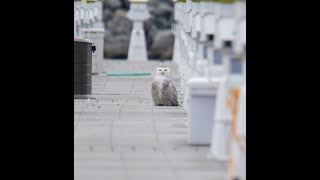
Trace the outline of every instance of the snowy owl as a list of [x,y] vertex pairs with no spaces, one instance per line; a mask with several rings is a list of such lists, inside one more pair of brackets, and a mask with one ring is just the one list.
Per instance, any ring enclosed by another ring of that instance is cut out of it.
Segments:
[[165,66],[161,66],[156,69],[155,76],[154,81],[153,79],[152,85],[151,92],[154,103],[157,106],[178,106],[177,93],[176,89],[170,79],[170,68],[169,68]]

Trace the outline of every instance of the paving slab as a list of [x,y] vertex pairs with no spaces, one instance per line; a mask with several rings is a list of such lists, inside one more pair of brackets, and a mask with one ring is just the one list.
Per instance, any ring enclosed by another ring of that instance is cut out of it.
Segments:
[[[98,75],[92,76],[92,94],[94,98],[89,100],[74,99],[74,168],[75,180],[155,180],[227,180],[227,163],[208,160],[206,155],[209,151],[209,146],[190,146],[187,142],[187,128],[185,124],[187,117],[187,113],[182,107],[183,102],[181,98],[180,81],[177,65],[171,62],[147,61],[149,62],[134,62],[111,60],[103,61],[104,71],[108,73],[150,73],[150,76],[120,77],[114,76]],[[164,65],[169,66],[172,70],[172,78],[174,83],[178,90],[180,106],[176,107],[158,107],[153,105],[151,94],[151,85],[155,68]]]

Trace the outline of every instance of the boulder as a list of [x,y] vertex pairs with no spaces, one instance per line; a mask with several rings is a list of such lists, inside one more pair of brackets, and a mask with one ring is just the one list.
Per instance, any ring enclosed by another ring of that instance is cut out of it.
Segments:
[[149,56],[152,58],[158,58],[162,59],[165,58],[169,58],[169,60],[172,56],[173,49],[174,37],[171,31],[172,30],[161,30],[163,31],[159,31],[154,35],[153,40],[152,47],[151,45]]
[[115,58],[126,59],[127,57],[128,50],[129,46],[129,42],[130,38],[126,35],[119,35],[117,36],[112,36],[104,39],[104,57],[107,58]]
[[122,3],[121,0],[104,0],[103,2],[103,6],[104,8],[108,8],[112,10],[117,9],[122,7]]

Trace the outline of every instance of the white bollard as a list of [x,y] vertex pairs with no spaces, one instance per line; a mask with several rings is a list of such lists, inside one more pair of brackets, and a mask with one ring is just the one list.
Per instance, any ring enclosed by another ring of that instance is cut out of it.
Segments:
[[203,78],[199,77],[198,78],[194,77],[188,81],[188,85],[190,93],[190,103],[188,111],[188,143],[194,145],[210,145],[211,141],[213,121],[212,122],[213,117],[213,113],[209,113],[215,109],[216,88],[214,84],[209,83],[208,79]]
[[227,48],[231,48],[235,37],[234,35],[235,27],[234,7],[234,3],[222,3],[224,4],[219,4],[219,8],[217,8],[217,12],[216,29],[216,35],[214,43],[214,47],[217,49]]
[[224,161],[228,160],[228,156],[226,146],[228,136],[231,125],[231,115],[230,111],[227,106],[226,102],[229,95],[230,88],[239,88],[244,83],[243,72],[244,74],[243,63],[238,59],[234,58],[230,55],[231,56],[227,55],[223,57],[223,64],[225,73],[221,79],[218,89],[216,108],[214,116],[213,130],[211,147],[210,152],[208,156],[211,159],[219,160]]
[[[241,86],[240,91],[239,106],[238,104],[239,110],[238,115],[237,120],[238,118],[237,130],[240,136],[241,140],[241,141],[245,146],[246,142],[246,127],[245,129],[246,123],[246,86],[245,84]],[[241,149],[237,143],[233,142],[231,148],[232,157],[234,158],[235,163],[235,172],[234,176],[239,178],[242,179],[246,179],[246,152],[242,149]]]
[[242,53],[245,51],[246,51],[246,16],[246,3],[244,2],[236,2],[235,5],[235,17],[236,21],[235,26],[235,37],[233,49],[236,54],[241,53]]
[[185,24],[184,28],[185,32],[190,33],[191,31],[191,19],[192,13],[191,13],[193,10],[192,4],[192,0],[186,0],[185,4],[184,2],[185,6],[185,10],[184,11],[185,15],[184,17],[185,19],[184,24],[185,22],[184,26]]
[[148,0],[130,0],[130,8],[127,15],[132,21],[133,19],[133,28],[131,32],[131,33],[128,56],[127,60],[130,61],[147,61],[147,52],[145,34],[143,26],[143,21],[149,18],[150,16],[149,12],[148,11],[147,4]]
[[191,22],[192,26],[191,31],[191,37],[195,39],[197,39],[199,35],[200,37],[201,27],[201,20],[200,7],[200,3],[198,2],[193,2],[193,8],[191,14],[192,15],[191,18]]
[[[233,161],[234,167],[231,167],[235,170],[232,175],[240,179],[246,179],[246,154],[245,150],[246,140],[246,3],[242,1],[243,2],[235,2],[235,14],[236,18],[235,33],[235,39],[233,49],[235,56],[241,59],[243,69],[243,73],[244,83],[241,85],[238,105],[237,122],[236,126],[237,126],[236,132],[239,137],[238,141],[232,141],[231,148],[231,156]],[[242,147],[238,144],[241,143]]]
[[[212,139],[210,151],[207,158],[217,160],[224,161],[228,160],[228,156],[226,146],[226,142],[231,124],[231,114],[226,104],[226,100],[228,96],[230,80],[233,80],[235,76],[232,68],[235,62],[232,58],[232,45],[234,38],[234,28],[235,20],[233,8],[234,7],[232,3],[223,4],[216,4],[216,26],[215,37],[213,42],[214,52],[213,67],[211,70],[212,76],[216,75],[215,78],[218,84],[218,91],[217,95],[216,108],[214,114]],[[222,66],[221,63],[220,58],[222,61]]]
[[[241,62],[241,66],[243,71],[241,77],[243,78],[243,82],[239,81],[242,85],[237,85],[238,87],[234,90],[238,90],[239,94],[237,98],[237,102],[232,103],[237,103],[235,109],[236,110],[233,114],[232,124],[233,126],[232,132],[230,132],[228,141],[229,151],[228,151],[230,159],[230,168],[229,166],[230,175],[234,178],[242,179],[246,179],[246,146],[245,148],[246,142],[245,132],[246,110],[246,95],[245,72],[245,59],[239,59],[235,61]],[[229,110],[232,111],[232,109]]]
[[[231,123],[231,115],[226,106],[226,101],[228,90],[229,90],[226,84],[227,84],[227,75],[225,74],[218,78],[217,78],[216,82],[218,83],[217,92],[217,98],[215,104],[215,108],[212,121],[213,121],[212,132],[211,147],[208,156],[209,159],[222,160],[224,160],[223,161],[228,159],[226,149],[226,141]],[[227,58],[229,57],[225,56],[224,57],[224,62],[228,61]],[[227,66],[229,65],[224,65]]]
[[205,1],[201,1],[199,4],[200,8],[201,20],[201,26],[200,41],[204,42],[207,41],[212,41],[214,37],[215,29],[216,8],[217,7],[216,3],[212,2]]

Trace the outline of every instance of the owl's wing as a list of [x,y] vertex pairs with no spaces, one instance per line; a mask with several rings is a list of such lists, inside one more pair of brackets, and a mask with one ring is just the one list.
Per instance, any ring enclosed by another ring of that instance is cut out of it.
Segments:
[[153,81],[152,84],[152,91],[156,90],[157,86],[157,82],[155,81]]
[[158,83],[154,81],[153,80],[152,85],[151,91],[152,97],[154,101],[157,100],[158,96],[157,98],[158,94],[158,90],[159,91],[158,87]]
[[173,83],[171,82],[169,83],[170,93],[171,91],[170,95],[170,99],[172,103],[173,106],[179,106],[177,95],[177,92],[175,87]]

